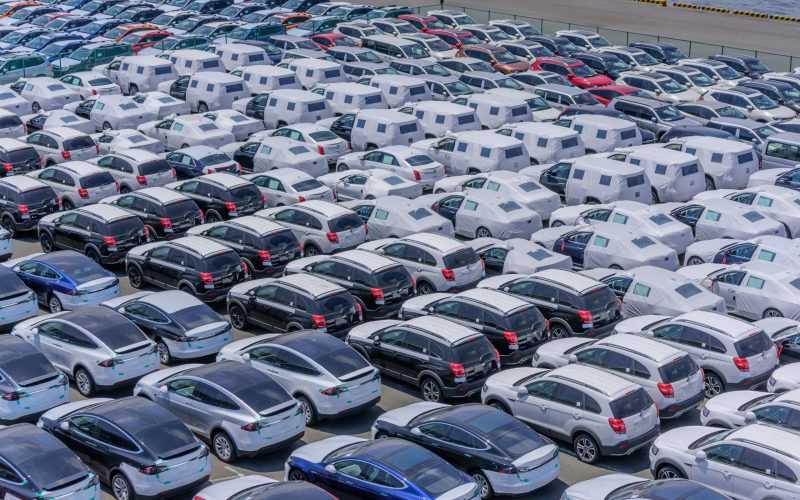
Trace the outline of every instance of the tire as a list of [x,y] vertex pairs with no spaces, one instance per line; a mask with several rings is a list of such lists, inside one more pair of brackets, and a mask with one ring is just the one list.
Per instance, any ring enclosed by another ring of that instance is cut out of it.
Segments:
[[716,189],[715,184],[712,178],[706,175],[705,180],[705,187],[706,191],[711,191]]
[[719,394],[724,392],[725,388],[724,383],[719,375],[715,373],[710,371],[706,371],[704,381],[704,390],[706,398],[710,399]]
[[565,225],[563,221],[557,220],[555,221],[553,221],[550,225],[550,227],[560,227]]
[[244,329],[248,324],[247,316],[246,313],[241,306],[237,305],[232,305],[229,310],[229,315],[231,323],[234,327],[240,330]]
[[655,189],[651,189],[652,200],[651,204],[656,204],[660,203],[660,200],[657,192]]
[[317,413],[312,403],[303,395],[296,397],[303,407],[305,415],[306,421],[306,426],[312,426],[317,423],[318,419]]
[[491,231],[488,229],[484,227],[480,227],[476,230],[476,234],[475,237],[478,238],[491,238],[492,236]]
[[94,381],[88,371],[83,368],[78,368],[75,373],[75,382],[76,388],[81,395],[87,398],[91,397],[95,393],[96,389]]
[[31,109],[33,114],[37,114],[41,111],[41,107],[39,103],[37,102],[33,102],[32,105]]
[[530,158],[529,161],[530,165],[532,166],[539,165],[539,161],[538,160],[534,158]]
[[135,84],[130,84],[129,87],[128,92],[129,90],[129,95],[134,95],[138,93],[139,93],[139,89],[137,85]]
[[676,467],[669,465],[665,465],[660,467],[656,474],[656,479],[671,479],[686,478]]
[[60,300],[54,294],[50,294],[47,304],[49,309],[51,313],[57,313],[63,311],[63,306]]
[[221,218],[218,213],[214,211],[210,211],[210,212],[205,214],[205,222],[210,224],[211,223],[221,222]]
[[622,267],[618,265],[614,264],[613,264],[609,266],[609,269],[618,270],[622,270]]
[[584,433],[580,433],[573,439],[573,449],[576,453],[576,457],[582,462],[589,464],[594,464],[600,459],[600,450],[594,438],[589,435]]
[[143,278],[142,273],[138,266],[133,265],[128,268],[127,273],[129,281],[132,287],[136,289],[140,289],[143,285]]
[[90,258],[90,259],[98,264],[102,265],[100,256],[96,250],[92,249],[88,249],[85,253],[86,253],[86,256]]
[[480,471],[475,471],[469,474],[474,482],[478,483],[480,494],[480,499],[485,500],[493,497],[493,490],[491,484],[484,474]]
[[212,438],[212,449],[214,450],[214,454],[223,462],[230,463],[236,459],[236,451],[234,441],[224,432],[219,430]]
[[349,168],[346,164],[342,163],[338,164],[337,163],[335,170],[337,172],[343,172],[349,170]]
[[135,498],[135,493],[126,477],[121,473],[116,473],[111,477],[110,486],[114,497],[118,500],[131,500]]
[[511,413],[507,406],[501,402],[496,400],[490,400],[487,404],[491,407],[501,411],[505,413],[509,414]]
[[295,468],[291,468],[286,478],[291,481],[306,481],[307,477],[302,470]]
[[53,238],[46,232],[41,234],[39,239],[42,250],[45,253],[49,253],[53,251],[54,245]]
[[772,308],[769,308],[764,311],[762,318],[779,318],[784,317],[782,313],[776,309]]
[[433,293],[437,292],[436,291],[428,282],[424,281],[421,282],[417,284],[417,291],[418,295],[423,295]]
[[173,359],[166,344],[163,340],[159,338],[157,342],[157,349],[159,357],[160,362],[165,365],[170,365],[173,361]]
[[276,124],[276,128],[282,128],[287,126],[288,125],[286,122],[282,121],[278,121]]
[[62,207],[63,211],[68,211],[74,209],[75,207],[74,203],[71,200],[67,199],[63,199],[62,203]]
[[569,327],[559,322],[555,322],[551,324],[550,333],[550,339],[564,338],[571,337],[572,333]]
[[15,224],[13,220],[10,216],[5,216],[0,221],[0,225],[9,232],[12,238],[16,235],[16,231]]
[[467,172],[467,175],[476,175],[481,173],[480,170],[474,168],[470,168]]
[[180,149],[185,149],[189,147],[189,145],[185,143],[183,144],[182,144]]
[[373,144],[368,144],[365,149],[365,151],[371,151],[377,149],[377,146]]
[[120,188],[120,194],[126,194],[131,192],[130,188],[128,186],[124,185],[123,184]]
[[188,294],[193,296],[195,295],[195,291],[191,286],[184,284],[179,286],[179,291],[182,291]]
[[434,379],[430,377],[424,377],[420,384],[420,389],[424,400],[432,402],[440,402],[444,400],[443,392],[440,384]]
[[704,264],[705,263],[703,259],[699,257],[695,256],[693,256],[687,260],[686,264],[687,266]]
[[386,439],[390,437],[386,432],[380,431],[378,432],[377,432],[375,436],[375,440],[384,439]]
[[200,113],[200,114],[208,112],[209,109],[207,104],[203,102],[200,102],[198,105],[198,113]]
[[103,131],[112,130],[113,128],[110,123],[106,121],[102,125],[102,129]]
[[304,248],[304,256],[307,257],[319,255],[321,253],[318,248],[314,245],[309,245],[305,247]]
[[593,198],[589,198],[586,200],[586,204],[589,205],[596,205],[600,203],[599,201]]

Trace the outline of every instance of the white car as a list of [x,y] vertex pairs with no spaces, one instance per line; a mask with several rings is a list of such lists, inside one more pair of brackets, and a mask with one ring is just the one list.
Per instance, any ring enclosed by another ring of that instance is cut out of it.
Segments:
[[99,154],[103,155],[127,149],[142,149],[156,153],[161,153],[165,151],[164,146],[159,140],[149,137],[134,129],[121,129],[117,130],[109,130],[93,135],[92,137],[99,148]]
[[82,99],[86,99],[98,95],[121,95],[120,87],[103,74],[98,72],[90,71],[73,73],[59,78],[66,86],[74,91],[79,93]]
[[418,183],[401,177],[389,171],[381,169],[370,169],[372,170],[357,171],[353,172],[349,171],[335,172],[320,176],[318,180],[333,190],[339,200],[372,199],[384,196],[396,195],[411,198],[419,198],[422,194],[422,186]]
[[238,111],[228,109],[209,112],[202,115],[216,124],[220,129],[229,131],[233,134],[236,141],[244,141],[253,134],[258,132],[264,130],[263,121],[249,117]]
[[708,500],[730,500],[729,496],[724,495],[715,490],[697,482],[680,479],[662,481],[644,478],[630,474],[614,473],[601,476],[576,483],[566,489],[562,497],[563,500],[594,500],[602,498],[618,500],[682,498],[690,498]]
[[74,112],[78,115],[90,120],[98,131],[112,129],[135,128],[144,123],[155,119],[155,114],[142,107],[130,97],[118,95],[96,96],[78,103],[65,104],[64,109]]
[[716,238],[739,238],[744,239],[756,237],[760,235],[769,235],[786,236],[785,228],[783,224],[773,219],[764,216],[756,210],[731,200],[721,199],[709,199],[686,203],[664,203],[655,205],[654,209],[670,214],[693,229],[696,240],[704,240]]
[[22,116],[21,118],[29,131],[39,130],[56,127],[66,127],[74,129],[87,134],[95,133],[96,127],[91,121],[65,109],[55,109],[48,111],[42,111],[33,115]]
[[264,497],[285,498],[300,498],[322,500],[333,497],[316,486],[308,482],[288,481],[278,481],[262,475],[247,475],[215,483],[204,488],[194,495],[196,499],[209,500],[253,500]]
[[145,109],[155,114],[155,119],[163,119],[171,115],[185,115],[190,114],[191,110],[188,102],[177,99],[163,92],[157,91],[139,93],[132,96],[133,100]]
[[[694,199],[713,198],[726,198],[747,205],[766,216],[781,222],[785,226],[787,237],[795,238],[800,237],[800,196],[796,190],[772,184],[767,184],[750,187],[743,190],[721,190],[707,191],[696,195]],[[774,172],[781,169],[769,169],[764,172]]]
[[[329,172],[327,159],[309,144],[284,137],[272,137],[262,138],[257,134],[246,143],[229,143],[219,148],[232,159],[236,158],[246,172],[261,173],[280,168],[294,168],[307,173],[313,177],[318,177]],[[240,158],[241,153],[244,157]]]
[[700,241],[693,243],[687,247],[685,255],[685,263],[689,266],[707,263],[736,264],[753,261],[768,262],[789,269],[795,269],[800,255],[800,240],[788,239],[781,236],[771,236],[767,235],[744,240],[724,238],[718,238]]
[[767,384],[767,390],[771,393],[780,393],[794,390],[800,388],[800,363],[791,363],[777,368],[772,374]]
[[336,165],[337,172],[342,172],[348,170],[361,170],[382,169],[409,180],[420,184],[423,189],[432,189],[437,182],[444,178],[446,174],[445,167],[440,163],[435,161],[428,156],[408,146],[396,145],[381,148],[366,152],[356,152],[344,155],[338,158]]
[[10,87],[17,91],[20,96],[31,103],[31,112],[37,113],[41,110],[63,109],[67,104],[80,102],[81,98],[80,94],[68,87],[62,82],[53,78],[47,77],[38,77],[25,80],[19,80]]
[[292,125],[288,125],[274,131],[265,133],[273,137],[284,137],[301,142],[308,143],[312,148],[315,147],[320,154],[325,156],[329,166],[332,167],[338,158],[350,151],[350,146],[346,141],[333,133],[329,129],[313,123],[297,123]]
[[705,402],[699,421],[705,426],[712,427],[734,428],[759,422],[786,427],[796,430],[800,430],[800,411],[796,411],[800,403],[800,390],[793,390],[779,394],[772,394],[768,392],[740,390],[723,393]]
[[546,269],[554,268],[568,270],[572,270],[572,261],[570,257],[547,250],[533,242],[522,238],[512,238],[507,240],[485,237],[469,240],[465,242],[472,247],[484,261],[487,276],[491,276],[507,274],[531,274]]
[[163,120],[149,121],[138,126],[137,130],[148,136],[159,139],[168,151],[172,151],[193,146],[206,146],[219,149],[223,146],[234,142],[234,134],[217,126],[213,121],[201,115],[172,116]]

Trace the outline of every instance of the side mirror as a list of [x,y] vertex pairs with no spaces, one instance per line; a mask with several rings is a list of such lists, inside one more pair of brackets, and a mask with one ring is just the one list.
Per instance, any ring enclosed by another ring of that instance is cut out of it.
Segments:
[[39,331],[38,327],[34,327],[31,331],[31,332],[34,336],[38,336],[39,335]]
[[328,464],[324,466],[325,471],[326,471],[330,473],[335,473],[337,472],[335,468],[332,464]]
[[159,391],[166,394],[168,391],[168,387],[165,385],[163,385],[159,387]]
[[651,122],[656,123],[657,121],[657,117],[654,116],[650,118]]
[[63,421],[59,424],[59,428],[63,430],[64,431],[68,431],[70,427],[70,425],[69,421]]
[[242,354],[242,359],[246,361],[250,361],[251,359],[251,355],[249,352],[247,353]]
[[421,430],[417,427],[415,427],[410,430],[411,434],[415,435],[416,436],[421,436],[422,434]]
[[715,80],[720,80],[720,77],[716,75],[715,74],[712,78]]
[[578,361],[578,359],[576,355],[572,354],[568,356],[568,362],[571,364],[577,363]]
[[746,106],[746,108],[748,111],[753,111],[754,109],[755,108],[751,105]]
[[661,95],[662,94],[662,90],[661,89],[657,89],[653,92],[657,95]]
[[381,342],[379,338],[375,338],[374,340],[373,338],[373,345],[376,346],[380,346],[381,344]]
[[744,417],[745,421],[745,424],[752,424],[756,422],[757,420],[755,413],[751,411],[747,411],[749,412],[746,412]]
[[707,455],[705,451],[701,450],[696,450],[694,456],[695,454],[695,461],[699,462],[707,459]]
[[527,388],[523,386],[519,386],[521,387],[517,387],[517,396],[520,397],[524,397],[528,395],[529,393]]

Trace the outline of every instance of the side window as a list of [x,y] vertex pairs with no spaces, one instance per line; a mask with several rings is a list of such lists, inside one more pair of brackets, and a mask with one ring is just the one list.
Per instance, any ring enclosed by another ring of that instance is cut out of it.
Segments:
[[595,348],[591,348],[578,352],[576,356],[579,362],[590,364],[597,366],[602,366],[605,358],[608,351],[604,349]]
[[549,380],[541,380],[530,383],[526,387],[531,396],[553,400],[558,384]]
[[194,399],[205,404],[221,408],[230,409],[237,409],[238,405],[226,395],[217,389],[205,383],[198,382],[195,387],[193,393]]
[[738,459],[742,452],[742,448],[735,445],[723,444],[721,445],[713,446],[705,450],[708,459],[717,462],[734,465]]
[[564,384],[557,384],[558,386],[555,393],[555,400],[560,403],[575,408],[583,408],[584,393],[579,390]]
[[743,448],[739,463],[739,467],[749,471],[768,476],[774,476],[776,460],[772,457],[763,453],[747,448]]

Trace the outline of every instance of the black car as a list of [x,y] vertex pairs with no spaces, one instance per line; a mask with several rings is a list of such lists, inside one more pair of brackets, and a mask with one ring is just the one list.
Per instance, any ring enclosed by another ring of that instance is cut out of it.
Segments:
[[99,477],[85,466],[74,453],[55,437],[31,424],[17,424],[0,429],[0,461],[3,465],[3,473],[0,479],[0,489],[6,498],[19,498],[30,499],[50,497],[57,498],[81,498],[84,494],[88,497],[100,498]]
[[540,311],[528,301],[500,291],[476,288],[453,295],[437,294],[424,295],[408,301],[401,307],[399,316],[402,320],[422,316],[436,316],[450,320],[481,332],[489,339],[499,354],[502,366],[515,366],[530,363],[539,344],[547,339],[547,322]]
[[395,316],[404,301],[416,294],[416,286],[413,278],[404,266],[384,256],[361,250],[349,250],[333,255],[323,255],[297,261],[287,267],[286,274],[309,273],[340,285],[349,291],[364,310],[366,319],[376,319]]
[[190,79],[192,75],[180,75],[170,86],[168,92],[170,96],[180,100],[186,100],[186,92],[188,88]]
[[14,236],[17,232],[32,230],[36,228],[39,221],[42,217],[60,210],[60,199],[51,187],[38,180],[25,176],[13,176],[0,179],[0,224]]
[[752,56],[739,54],[717,54],[709,57],[709,59],[722,62],[739,72],[750,78],[759,79],[765,74],[773,71],[757,58]]
[[[244,114],[249,117],[260,120],[264,120],[264,111],[270,94],[265,92],[255,95],[248,100],[244,111]],[[294,77],[286,77],[289,78],[294,79]]]
[[218,223],[198,226],[189,233],[211,239],[235,250],[247,264],[250,271],[255,275],[268,276],[280,275],[289,262],[302,256],[303,252],[301,243],[297,239],[292,231],[276,223],[263,218],[252,216],[247,216]]
[[177,191],[194,200],[205,215],[206,222],[211,223],[246,215],[251,215],[265,207],[266,198],[255,184],[247,180],[228,173],[214,173],[170,185]]
[[104,204],[93,204],[65,212],[46,216],[38,222],[38,236],[43,252],[48,253],[54,250],[75,250],[86,255],[97,263],[104,265],[122,262],[128,250],[136,246],[144,244],[150,241],[149,231],[138,217],[120,208]]
[[439,402],[446,398],[466,398],[477,394],[489,376],[500,370],[500,355],[486,336],[462,325],[437,317],[420,317],[405,322],[391,321],[370,322],[353,329],[346,338],[346,342],[357,350],[384,374],[418,386],[425,400]]
[[351,133],[355,120],[355,114],[344,114],[330,124],[330,131],[349,143],[351,139]]
[[[559,114],[559,118],[585,114],[608,116],[628,121],[632,123],[636,123],[627,115],[617,110],[602,106],[582,105],[568,106]],[[651,132],[640,128],[643,144],[655,143],[656,139],[655,135]]]
[[316,330],[339,337],[346,335],[351,328],[363,322],[363,312],[361,307],[349,292],[340,286],[315,276],[300,274],[267,281],[261,280],[241,284],[230,289],[227,307],[233,326],[243,330],[250,323],[275,332],[285,332],[303,330]]
[[661,42],[635,42],[630,44],[630,46],[640,49],[647,53],[662,63],[672,65],[677,64],[679,60],[688,58],[689,56],[673,44]]
[[565,37],[555,36],[538,35],[527,38],[539,43],[546,48],[558,56],[567,57],[571,57],[575,54],[581,52],[581,48],[577,46]]
[[[779,81],[762,79],[760,80],[753,80],[742,82],[738,86],[755,89],[775,101],[780,105],[786,106],[796,112],[800,112],[800,91],[792,85],[788,83]],[[780,124],[776,124],[778,127]]]
[[[146,398],[132,396],[115,400],[90,399],[63,405],[43,415],[39,422],[41,426],[64,443],[89,467],[96,471],[102,481],[108,484],[117,499],[155,499],[193,490],[208,480],[211,470],[209,451],[174,414]],[[134,482],[125,474],[137,474]]]
[[613,54],[594,52],[582,52],[573,55],[572,57],[583,62],[598,73],[605,75],[612,79],[617,80],[623,71],[629,71],[633,68]]
[[727,132],[719,129],[702,126],[676,126],[678,127],[673,127],[662,135],[659,142],[663,143],[667,143],[676,138],[695,136],[701,136],[712,137],[735,141],[739,142],[739,139]]
[[204,214],[195,201],[190,198],[175,191],[161,187],[152,187],[113,197],[109,204],[125,210],[138,217],[147,229],[151,239],[165,239],[170,240],[184,235],[189,228],[204,222]]
[[[43,163],[42,159],[34,147],[20,141],[5,139],[7,140],[0,140],[0,164],[2,164],[2,169],[0,169],[0,176],[5,177],[22,174],[36,170],[42,167]],[[10,118],[1,118],[7,120]]]
[[[538,433],[516,418],[498,409],[477,402],[463,405],[446,406],[431,409],[427,404],[411,405],[396,411],[389,411],[378,417],[371,430],[375,439],[393,437],[408,440],[424,447],[437,454],[454,466],[468,473],[480,485],[483,498],[490,497],[493,490],[492,479],[505,477],[504,473],[518,475],[520,481],[525,482],[529,472],[533,472],[538,477],[552,474],[559,469],[559,448],[554,442]],[[483,471],[493,472],[488,476]]]
[[590,337],[600,337],[612,333],[615,326],[622,319],[619,300],[606,284],[570,271],[555,269],[547,269],[522,278],[511,275],[492,278],[491,288],[515,295],[535,304],[549,323],[551,339],[579,335]]
[[138,289],[148,283],[163,289],[178,289],[194,295],[205,302],[211,302],[224,300],[228,291],[236,284],[249,278],[249,273],[246,265],[234,250],[208,239],[194,236],[187,236],[179,239],[133,248],[126,256],[126,270],[131,286]]

